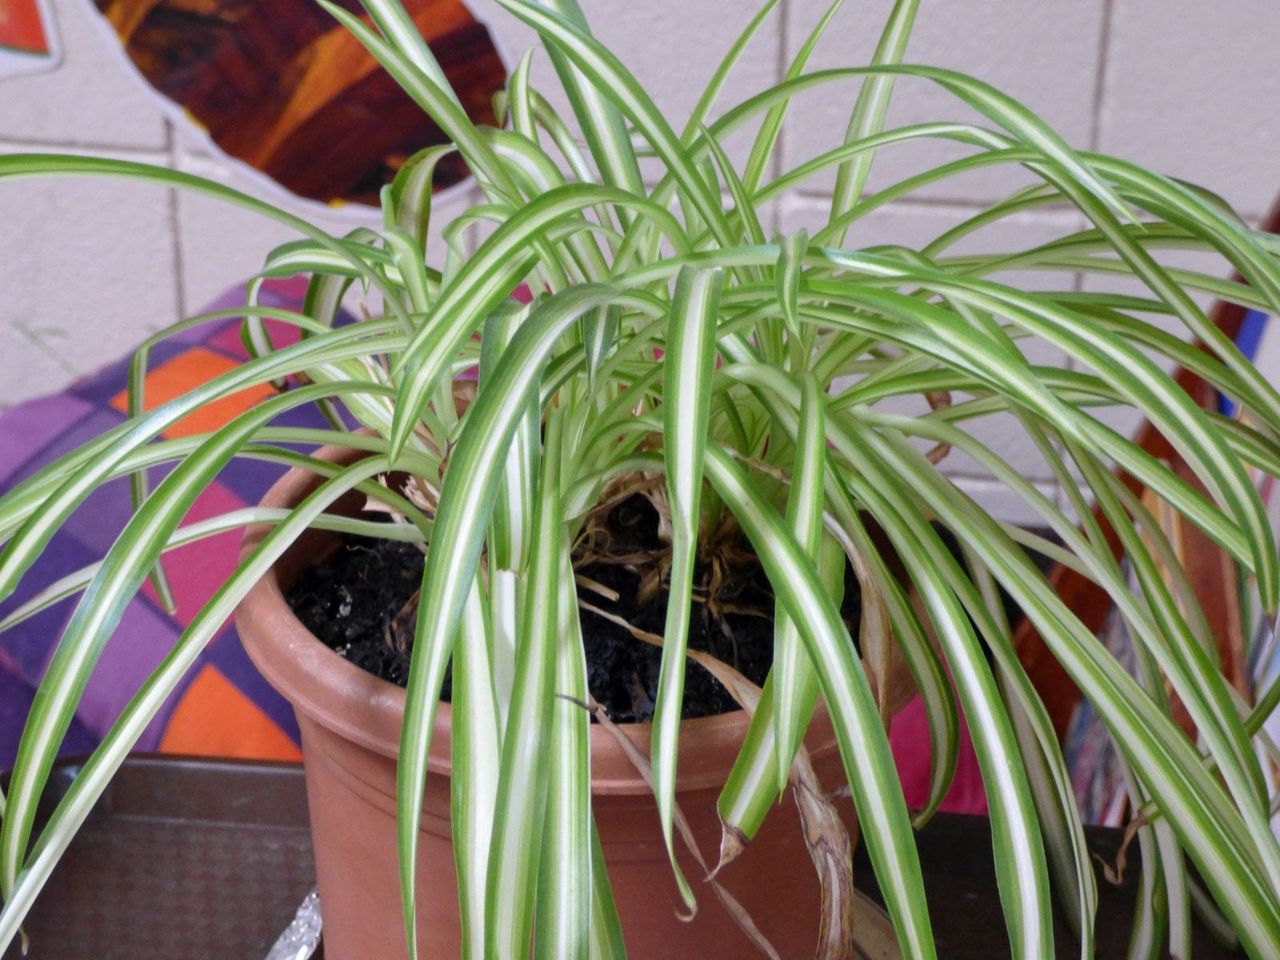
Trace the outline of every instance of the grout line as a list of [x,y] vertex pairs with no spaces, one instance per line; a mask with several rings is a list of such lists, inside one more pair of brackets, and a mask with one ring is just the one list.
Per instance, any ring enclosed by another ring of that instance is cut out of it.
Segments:
[[[988,209],[993,201],[986,201],[963,198],[901,197],[877,209],[888,211],[907,208],[919,211],[968,215]],[[1078,222],[1078,212],[1074,207],[1065,204],[1040,208],[1033,212],[1016,215],[1029,220],[1051,221],[1065,223],[1069,221]],[[784,195],[786,199],[815,203],[829,202],[831,194],[797,189]]]
[[[941,473],[949,480],[956,482],[977,486],[984,486],[993,490],[1005,490],[1009,489],[1001,480],[989,473],[974,472],[970,469],[963,467],[957,470],[939,469]],[[1039,489],[1043,494],[1058,485],[1056,478],[1052,476],[1028,477],[1031,485]]]
[[1112,31],[1115,14],[1115,0],[1103,0],[1103,13],[1098,45],[1098,57],[1093,94],[1092,119],[1089,136],[1090,150],[1098,150],[1101,134],[1101,125],[1106,99]]
[[74,376],[77,372],[73,365],[67,362],[63,355],[47,342],[38,330],[31,327],[21,320],[12,320],[9,324],[10,328],[15,330],[29,343],[35,347],[69,376]]
[[[1003,502],[1015,507],[1019,511],[1028,511],[1034,515],[1035,510],[1017,493],[1001,483],[990,478],[976,478],[955,474],[946,474],[946,479],[957,487],[963,493],[970,496],[993,495]],[[1043,496],[1056,506],[1060,506],[1060,501],[1066,496],[1057,480],[1047,481],[1038,480],[1032,482],[1033,487]],[[1002,512],[997,508],[987,511],[997,515]]]
[[144,158],[166,157],[167,144],[163,143],[158,147],[147,147],[125,144],[113,144],[41,138],[28,138],[6,134],[0,138],[0,150],[6,149],[27,151],[37,147],[44,150],[83,153],[103,153]]
[[[955,196],[913,196],[907,195],[894,200],[881,209],[888,209],[894,207],[915,207],[941,210],[948,209],[958,212],[979,212],[988,208],[997,200]],[[791,197],[810,201],[829,202],[831,197],[830,192],[811,188],[797,187],[786,194]],[[1062,207],[1045,208],[1045,212],[1062,213],[1072,208]]]

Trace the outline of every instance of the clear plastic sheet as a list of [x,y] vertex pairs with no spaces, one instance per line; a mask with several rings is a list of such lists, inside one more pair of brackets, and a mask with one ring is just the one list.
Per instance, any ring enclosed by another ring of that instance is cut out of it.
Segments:
[[320,940],[322,929],[322,920],[318,892],[314,888],[302,901],[293,919],[277,940],[264,960],[307,960],[315,953]]

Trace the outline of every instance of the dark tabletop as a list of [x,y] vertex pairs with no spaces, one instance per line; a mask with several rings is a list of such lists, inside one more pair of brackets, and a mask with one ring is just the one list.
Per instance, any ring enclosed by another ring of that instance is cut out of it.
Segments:
[[[45,890],[27,923],[34,960],[261,960],[314,882],[304,783],[300,766],[277,764],[139,757],[126,762]],[[1009,955],[999,902],[995,892],[989,828],[984,818],[939,815],[920,833],[919,844],[939,954],[945,960],[980,960]],[[1138,863],[1135,843],[1123,886],[1112,886],[1099,875],[1098,957],[1125,956]],[[1092,851],[1111,863],[1120,843],[1120,831],[1088,830]],[[1199,960],[1233,957],[1197,928],[1193,954]],[[1079,946],[1059,918],[1056,929],[1059,957],[1078,956]],[[878,896],[869,864],[860,856],[855,866],[858,886]],[[53,794],[74,774],[74,764],[57,770]],[[15,946],[2,960],[17,960]]]

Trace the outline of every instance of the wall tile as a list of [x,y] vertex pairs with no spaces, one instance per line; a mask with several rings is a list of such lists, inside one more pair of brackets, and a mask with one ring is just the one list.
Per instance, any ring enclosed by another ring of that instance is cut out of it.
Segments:
[[1280,188],[1280,168],[1274,159],[1280,150],[1280,124],[1276,123],[1275,105],[1280,97],[1280,62],[1274,53],[1280,44],[1280,20],[1275,5],[1267,0],[1241,0],[1227,5],[1199,3],[1194,0],[1116,0],[1100,130],[1100,149],[1128,157],[1165,173],[1199,182],[1218,192],[1248,215],[1268,211]]
[[[195,313],[231,286],[242,284],[262,267],[266,255],[277,245],[302,238],[296,230],[218,199],[182,192],[177,197],[177,222],[184,308],[187,313]],[[229,165],[183,150],[178,160],[179,169],[215,180],[276,204],[292,213],[332,230],[333,224],[318,222],[314,207],[304,212],[299,209],[300,204],[285,204],[279,194],[265,195],[258,183],[235,172]]]
[[[892,205],[868,214],[851,233],[850,244],[857,247],[891,243],[915,248],[923,245],[970,216],[972,211],[934,206]],[[1015,217],[975,234],[955,248],[956,254],[1013,251],[1029,248],[1080,229],[1082,222],[1074,213],[1064,212],[1045,215]],[[996,415],[966,422],[965,429],[1009,462],[1016,463],[1031,479],[1046,480],[1053,476],[1050,469],[1012,415]],[[802,226],[812,228],[822,223],[828,210],[821,201],[794,197],[782,204],[782,229],[789,234]],[[1071,289],[1072,277],[1068,274],[1030,272],[994,277],[1026,289]],[[1028,339],[1019,343],[1027,356],[1036,364],[1058,366],[1067,362],[1061,350],[1042,341]],[[953,451],[942,463],[942,470],[953,475],[984,476],[986,472],[974,459],[958,451]]]
[[[297,232],[282,224],[216,199],[189,193],[179,193],[176,206],[184,310],[188,315],[197,312],[231,286],[241,285],[261,268],[267,253],[277,245],[301,238]],[[185,156],[178,162],[181,169],[243,189],[249,185],[231,173],[226,166]]]
[[40,395],[51,389],[55,389],[74,378],[76,372],[63,361],[56,349],[18,321],[12,319],[7,323],[0,326],[0,410]]
[[[1227,277],[1232,272],[1223,260],[1215,254],[1184,251],[1159,251],[1156,256],[1166,267],[1187,269],[1217,277]],[[1116,276],[1090,273],[1082,278],[1082,289],[1093,292],[1108,292],[1148,298],[1153,296],[1148,288],[1139,280],[1131,276]],[[1145,416],[1132,408],[1098,407],[1090,411],[1096,418],[1126,436],[1132,436],[1143,422]],[[1191,335],[1187,327],[1176,317],[1160,313],[1136,312],[1135,316],[1183,339],[1190,339]],[[1207,294],[1193,293],[1192,298],[1206,314],[1213,308],[1213,298]],[[1176,365],[1166,357],[1144,349],[1165,372],[1171,372]]]
[[[754,3],[677,3],[670,0],[642,3],[631,0],[595,0],[582,4],[594,34],[612,50],[641,83],[674,128],[680,132],[716,66],[756,8]],[[513,65],[526,50],[536,47],[532,82],[569,121],[573,114],[559,87],[558,79],[536,35],[491,0],[472,0],[471,9],[484,18]],[[780,50],[779,14],[775,12],[761,27],[729,79],[712,113],[713,117],[748,96],[761,91],[777,81]],[[744,156],[754,136],[754,129],[727,139],[725,147],[736,163]],[[658,164],[642,164],[647,179],[660,175]]]
[[[1043,518],[1025,501],[1001,484],[987,481],[963,478],[955,480],[956,485],[980,507],[1000,521],[1028,527],[1046,526]],[[1056,486],[1051,484],[1037,484],[1037,489],[1052,502],[1056,500],[1058,493]]]
[[[1092,122],[1104,0],[1081,0],[1049,6],[1012,0],[943,0],[921,6],[904,62],[951,68],[977,77],[1020,100],[1077,146],[1088,147]],[[798,97],[784,139],[784,166],[788,168],[842,143],[858,88],[854,80]],[[836,16],[810,62],[809,70],[869,64],[890,4],[846,4]],[[912,78],[898,81],[886,123],[887,128],[938,120],[976,121],[979,116],[930,81]],[[879,155],[869,180],[869,188],[876,189],[971,151],[934,140],[891,148]],[[1020,169],[1005,166],[943,182],[920,192],[919,196],[975,201],[1001,198],[1029,179]],[[789,7],[787,37],[788,63],[828,5],[827,0],[795,0]],[[832,177],[813,178],[811,190],[828,191]]]
[[33,357],[31,347],[37,344],[52,361],[13,368],[13,377],[4,376],[0,404],[63,388],[68,382],[122,356],[150,332],[178,318],[168,190],[144,184],[89,178],[63,178],[25,181],[18,190],[14,184],[0,184],[0,201],[7,226],[0,234],[0,257],[6,279],[3,311],[0,315],[0,350],[8,367],[12,356]]
[[[1187,0],[1086,0],[1049,7],[1010,0],[938,0],[923,7],[906,59],[970,72],[1019,98],[1081,147],[1099,133],[1101,148],[1210,185],[1254,218],[1268,207],[1280,184],[1271,158],[1280,144],[1280,128],[1264,110],[1280,91],[1280,68],[1272,55],[1280,38],[1280,22],[1267,0],[1240,0],[1231,13]],[[142,336],[179,315],[194,310],[256,271],[269,248],[294,236],[288,229],[206,198],[86,179],[0,189],[0,210],[10,227],[0,237],[0,257],[20,283],[0,314],[0,405],[56,388],[128,350]],[[66,56],[58,71],[7,81],[0,92],[0,143],[67,149],[102,147],[196,171],[271,199],[279,196],[179,135],[171,150],[159,102],[120,54],[88,0],[54,0]],[[596,32],[635,73],[678,129],[718,60],[755,4],[594,1],[584,4]],[[1001,169],[958,179],[866,217],[850,236],[850,244],[922,244],[1026,180],[1018,169]],[[786,0],[753,42],[721,98],[720,110],[774,82],[829,0]],[[798,97],[783,143],[783,162],[792,165],[842,140],[855,85]],[[810,65],[815,68],[866,63],[889,3],[845,5]],[[926,81],[902,81],[888,122],[893,126],[939,118],[974,119],[974,115]],[[1079,227],[1074,214],[1058,212],[1010,220],[967,249],[1023,248]],[[974,423],[974,433],[1038,482],[1048,482],[1048,469],[1006,418]],[[821,224],[827,178],[813,180],[804,197],[785,197],[762,214],[767,230]],[[884,153],[871,176],[873,189],[959,154],[924,144]],[[492,0],[473,0],[512,62],[537,39]],[[944,466],[989,503],[1003,503],[997,487],[974,479],[978,466],[955,453]],[[283,205],[340,234],[362,218],[284,199]],[[430,260],[441,262],[440,228],[477,195],[470,190],[436,206]],[[566,115],[570,114],[543,49],[534,57],[534,82]],[[1013,278],[1027,286],[1067,287],[1071,276],[1039,273]],[[1101,411],[1100,418],[1127,433],[1140,416]],[[1042,344],[1029,348],[1037,363],[1063,363],[1061,353]],[[740,162],[754,130],[730,138],[729,153]],[[1085,289],[1139,289],[1096,276],[1085,280]],[[1098,61],[1105,29],[1110,54],[1104,78]],[[1221,275],[1221,266],[1200,258],[1187,264]],[[1093,113],[1100,76],[1104,81],[1102,114]],[[647,162],[645,176],[652,182],[659,166]],[[1015,502],[998,508],[1016,516]],[[472,247],[483,229],[468,235]]]
[[[278,244],[301,238],[298,233],[287,226],[219,200],[192,194],[180,194],[177,202],[182,271],[182,287],[187,313],[196,312],[231,286],[242,284],[260,269],[267,254]],[[184,149],[178,163],[181,168],[221,182],[268,201],[339,237],[359,225],[378,227],[381,216],[372,208],[350,206],[336,210],[286,196],[278,189],[264,189],[260,179],[246,176],[230,164]],[[443,262],[442,228],[461,212],[474,193],[468,188],[435,199],[428,243],[428,261],[439,267]]]
[[165,131],[158,98],[134,70],[105,23],[88,0],[54,0],[57,29],[63,45],[63,61],[51,72],[27,75],[3,81],[0,85],[0,139],[39,143],[158,149],[165,145]]

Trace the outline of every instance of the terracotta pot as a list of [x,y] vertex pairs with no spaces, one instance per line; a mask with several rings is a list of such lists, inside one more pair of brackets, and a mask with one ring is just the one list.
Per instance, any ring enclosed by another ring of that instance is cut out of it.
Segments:
[[[236,624],[248,653],[265,677],[293,704],[301,730],[317,874],[324,919],[325,956],[333,960],[406,957],[397,875],[394,824],[395,767],[404,700],[403,690],[362,670],[328,649],[296,619],[283,597],[281,588],[336,545],[336,536],[315,530],[304,535],[250,593],[236,613]],[[699,910],[691,923],[676,918],[678,896],[669,871],[652,793],[606,730],[591,727],[592,787],[595,815],[629,954],[637,960],[759,956],[710,889],[696,881],[703,873],[683,850],[682,865],[695,887]],[[812,957],[818,928],[819,889],[789,793],[746,850],[718,876],[784,958]],[[422,823],[418,916],[419,942],[425,958],[457,958],[460,946],[456,882],[450,835],[450,706],[442,703],[437,709]],[[714,803],[748,726],[744,712],[684,722],[678,772],[678,800],[709,863],[715,864],[721,831]],[[828,787],[840,781],[840,762],[825,714],[817,717],[807,742],[818,774]],[[294,470],[272,488],[262,505],[287,508],[318,485],[315,475]],[[650,726],[636,723],[621,728],[647,756]],[[337,508],[355,513],[364,498],[353,494]],[[358,454],[326,449],[326,459],[351,461]],[[266,534],[260,528],[247,534],[246,549]]]

